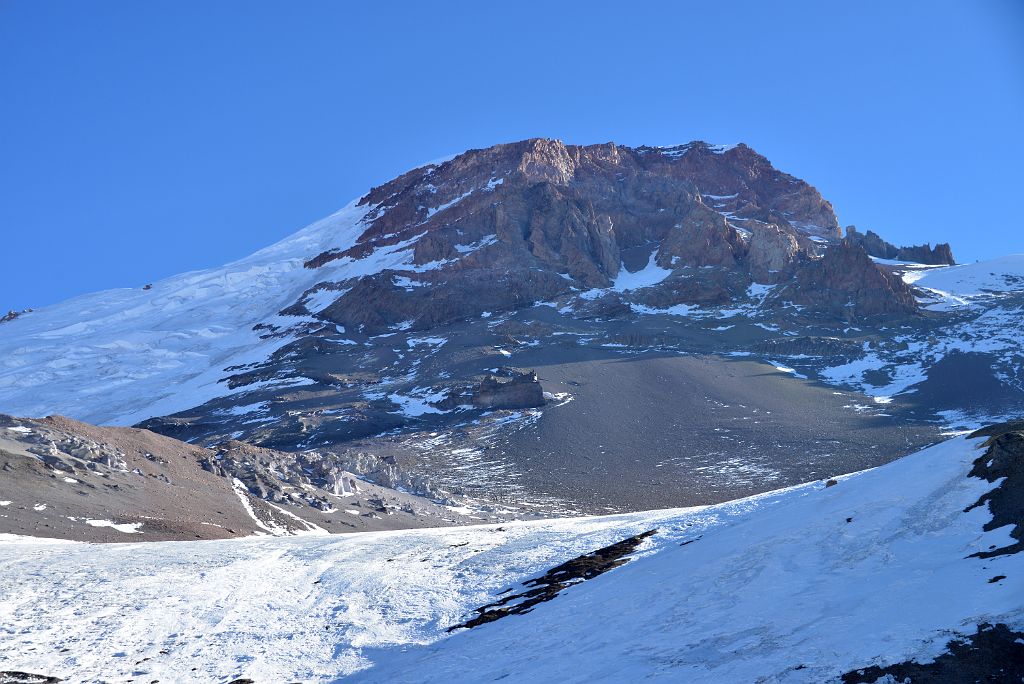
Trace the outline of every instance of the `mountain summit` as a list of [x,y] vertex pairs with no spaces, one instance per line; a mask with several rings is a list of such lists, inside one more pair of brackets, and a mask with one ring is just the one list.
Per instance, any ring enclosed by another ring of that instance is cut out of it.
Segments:
[[[832,207],[811,185],[778,170],[746,145],[724,147],[698,142],[672,147],[568,146],[557,140],[535,139],[460,154],[445,162],[416,169],[370,191],[357,205],[365,208],[364,229],[353,244],[338,244],[305,262],[313,270],[338,262],[355,267],[344,281],[324,280],[309,290],[289,313],[310,313],[331,322],[380,333],[397,324],[423,330],[487,311],[511,310],[578,291],[607,289],[627,281],[643,266],[648,303],[657,306],[726,302],[755,283],[774,284],[800,275],[813,281],[813,292],[794,292],[796,298],[829,314],[843,316],[906,313],[915,308],[907,287],[884,273],[855,245],[836,265],[812,266],[810,262],[823,254],[822,244],[839,241],[842,233]],[[855,276],[838,277],[852,266]],[[326,297],[334,301],[319,309]]]

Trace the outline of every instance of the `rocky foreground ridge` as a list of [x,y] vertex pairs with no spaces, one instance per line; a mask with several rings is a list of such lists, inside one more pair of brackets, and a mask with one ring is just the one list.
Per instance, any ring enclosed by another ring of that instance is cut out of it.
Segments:
[[210,450],[144,430],[93,426],[59,416],[27,420],[0,414],[0,533],[99,542],[189,540],[268,535],[316,534],[438,526],[465,523],[465,518],[427,497],[436,497],[423,478],[411,478],[392,463],[365,453],[346,457],[312,451],[296,454],[271,450],[236,441],[227,441]]

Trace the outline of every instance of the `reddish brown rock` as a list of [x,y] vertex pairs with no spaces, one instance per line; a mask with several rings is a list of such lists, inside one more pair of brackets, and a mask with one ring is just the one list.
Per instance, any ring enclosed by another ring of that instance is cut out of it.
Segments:
[[729,225],[724,216],[698,203],[694,203],[681,222],[672,228],[664,238],[657,258],[658,264],[664,268],[713,266],[729,268],[734,267],[744,254],[745,247],[736,229]]
[[[798,250],[814,256],[817,248],[808,236],[839,237],[840,231],[830,204],[810,185],[777,170],[764,158],[743,144],[726,150],[698,142],[672,148],[632,148],[615,145],[568,146],[556,140],[533,139],[464,153],[444,163],[416,169],[370,191],[360,202],[370,210],[363,221],[365,230],[352,247],[330,249],[307,260],[306,267],[315,269],[338,259],[374,259],[383,254],[405,254],[395,269],[317,286],[339,291],[338,300],[315,314],[318,318],[373,333],[400,326],[422,329],[480,315],[484,311],[508,311],[579,290],[610,287],[621,269],[622,255],[651,247],[661,269],[712,268],[749,273],[760,282],[780,282],[792,273]],[[722,301],[731,291],[714,283],[674,285],[666,278],[664,288],[672,288],[660,300]]]
[[880,268],[860,245],[844,240],[829,248],[824,258],[807,260],[798,266],[794,278],[779,295],[779,299],[791,301],[811,308],[814,312],[826,314],[850,321],[872,316],[907,315],[916,312],[916,302],[909,287],[900,277]]
[[795,261],[799,248],[796,237],[790,232],[782,229],[775,225],[757,223],[753,225],[747,258],[747,263],[750,274],[756,282],[768,284],[777,283],[791,275],[790,270]]

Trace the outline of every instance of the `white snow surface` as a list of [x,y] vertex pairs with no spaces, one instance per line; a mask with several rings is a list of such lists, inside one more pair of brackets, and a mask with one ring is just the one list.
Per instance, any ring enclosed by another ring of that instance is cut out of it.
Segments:
[[622,265],[611,289],[620,292],[653,286],[663,281],[671,274],[673,270],[660,267],[656,264],[657,247],[651,252],[648,262],[642,269],[631,273]]
[[121,532],[131,534],[140,533],[140,529],[144,523],[116,523],[110,520],[90,519],[84,520],[88,525],[96,527],[109,527]]
[[[456,682],[505,681],[828,682],[852,668],[938,656],[953,632],[972,633],[979,622],[1003,622],[1018,630],[1024,621],[1024,553],[979,560],[970,553],[1012,542],[1007,528],[982,532],[989,515],[984,506],[962,512],[994,485],[968,476],[978,442],[958,437],[883,467],[842,478],[835,487],[816,483],[711,507],[473,527],[343,535],[213,541],[96,545],[0,538],[0,665],[81,681],[223,681],[245,676],[260,682]],[[658,529],[627,565],[570,588],[530,612],[448,635],[446,629],[472,616],[473,609],[559,563],[643,531]]]
[[1024,254],[1016,254],[985,261],[951,266],[910,271],[904,275],[904,280],[928,291],[939,300],[927,306],[938,311],[969,306],[976,298],[1003,293],[1024,291]]
[[914,281],[917,285],[949,292],[961,296],[971,296],[986,292],[1024,291],[1024,254],[1014,254],[990,260],[924,270]]
[[252,325],[264,321],[285,327],[304,319],[277,316],[277,312],[298,300],[301,294],[319,282],[349,277],[348,271],[370,268],[361,261],[355,270],[345,258],[315,270],[305,269],[302,262],[327,249],[352,247],[365,227],[358,223],[372,207],[356,207],[354,202],[342,210],[249,257],[218,268],[187,273],[153,283],[151,289],[118,289],[88,294],[23,315],[0,326],[0,412],[32,416],[60,413],[98,424],[131,424],[155,415],[167,415],[230,392],[221,382],[224,367],[265,360],[272,352],[290,340],[286,338],[261,340]]

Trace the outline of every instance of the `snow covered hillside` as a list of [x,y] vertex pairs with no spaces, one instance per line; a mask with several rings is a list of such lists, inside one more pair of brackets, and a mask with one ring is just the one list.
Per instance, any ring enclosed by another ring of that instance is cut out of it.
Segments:
[[973,300],[985,297],[997,297],[1004,293],[1024,290],[1024,254],[1014,254],[990,260],[937,268],[932,267],[917,271],[912,275],[905,276],[905,280],[922,288],[945,300],[947,306],[966,305]]
[[[428,682],[549,681],[826,682],[867,666],[937,658],[952,637],[973,635],[983,622],[1024,629],[1024,556],[1002,515],[1006,497],[1020,497],[1019,461],[981,447],[983,439],[959,437],[877,469],[711,507],[496,526],[299,538],[100,545],[9,539],[0,543],[0,670],[24,670],[82,681],[108,680],[225,682],[240,676],[260,682],[304,681]],[[463,623],[480,608],[565,560],[654,529],[626,565],[567,589],[529,612],[448,634],[449,627]]]
[[342,210],[257,253],[223,267],[182,274],[152,284],[150,288],[120,289],[87,294],[19,317],[0,326],[0,406],[30,417],[59,412],[91,423],[128,425],[143,419],[188,408],[230,391],[220,381],[227,367],[262,361],[293,338],[285,336],[262,339],[252,326],[263,321],[286,329],[312,320],[277,314],[324,276],[303,268],[304,259],[332,245],[354,243],[361,231],[359,224],[368,207],[357,208],[354,202]]

